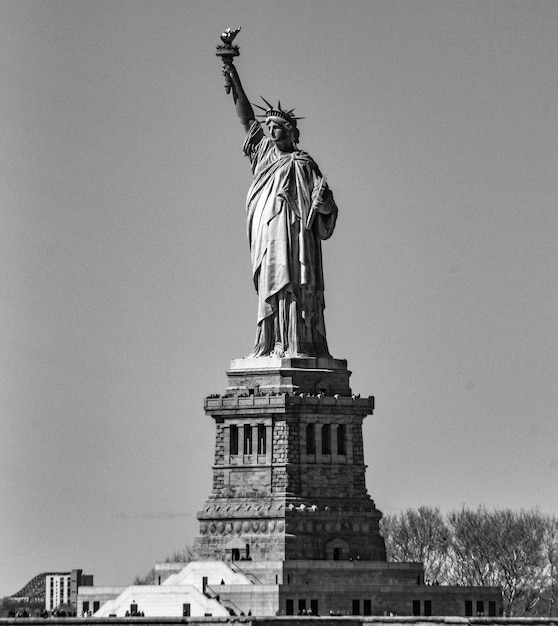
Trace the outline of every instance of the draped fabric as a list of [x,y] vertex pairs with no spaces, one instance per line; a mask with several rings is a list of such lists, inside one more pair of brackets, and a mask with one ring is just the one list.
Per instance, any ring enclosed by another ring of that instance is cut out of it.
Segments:
[[[250,245],[253,278],[258,297],[257,333],[255,347],[250,356],[263,356],[272,354],[280,356],[330,356],[327,345],[323,313],[325,307],[321,241],[332,236],[337,216],[337,208],[330,190],[326,187],[320,204],[312,208],[312,192],[320,183],[322,177],[317,165],[309,155],[303,151],[281,152],[272,141],[265,136],[259,122],[254,122],[247,134],[243,149],[250,160],[254,179],[247,196],[247,232]],[[312,212],[314,217],[308,221]]]

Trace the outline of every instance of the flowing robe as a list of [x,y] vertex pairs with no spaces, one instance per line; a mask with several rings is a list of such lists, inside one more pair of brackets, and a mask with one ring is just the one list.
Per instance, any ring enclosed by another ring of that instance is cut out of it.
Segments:
[[253,278],[258,297],[257,335],[254,349],[250,356],[264,356],[268,355],[329,357],[324,321],[324,287],[322,263],[321,240],[329,238],[333,232],[337,216],[337,208],[330,190],[326,186],[320,204],[312,207],[312,192],[322,179],[318,166],[308,154],[302,151],[281,152],[271,140],[266,137],[259,122],[254,122],[248,132],[243,149],[250,160],[254,179],[247,196],[247,232],[250,245]]

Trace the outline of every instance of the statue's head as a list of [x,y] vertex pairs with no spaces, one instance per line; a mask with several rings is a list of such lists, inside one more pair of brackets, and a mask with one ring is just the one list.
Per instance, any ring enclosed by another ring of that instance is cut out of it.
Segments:
[[276,116],[272,115],[266,118],[266,123],[272,139],[281,150],[288,150],[295,149],[298,143],[300,134],[296,124]]
[[272,128],[276,126],[280,127],[286,131],[293,147],[296,147],[299,141],[300,133],[297,127],[297,120],[302,118],[294,116],[294,109],[288,110],[283,110],[279,101],[277,107],[273,107],[268,101],[262,98],[267,106],[267,108],[255,105],[265,113],[262,115],[257,117],[264,117],[269,130],[273,138]]

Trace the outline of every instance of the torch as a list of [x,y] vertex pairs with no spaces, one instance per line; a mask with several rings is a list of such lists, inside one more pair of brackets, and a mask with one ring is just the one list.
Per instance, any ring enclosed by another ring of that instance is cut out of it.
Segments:
[[[227,66],[232,65],[234,57],[239,56],[239,47],[231,44],[241,29],[239,26],[236,30],[232,31],[228,27],[221,35],[222,45],[218,45],[216,49],[216,55],[222,58],[223,64],[223,68],[227,70]],[[231,82],[229,74],[225,72],[225,82],[224,84],[226,93],[229,94],[231,90]]]

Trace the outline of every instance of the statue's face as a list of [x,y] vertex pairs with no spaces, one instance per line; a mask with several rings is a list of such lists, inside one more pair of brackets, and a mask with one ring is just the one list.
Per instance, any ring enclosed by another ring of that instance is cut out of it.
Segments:
[[291,133],[285,126],[270,119],[267,123],[270,135],[276,146],[282,151],[290,151],[294,150]]

